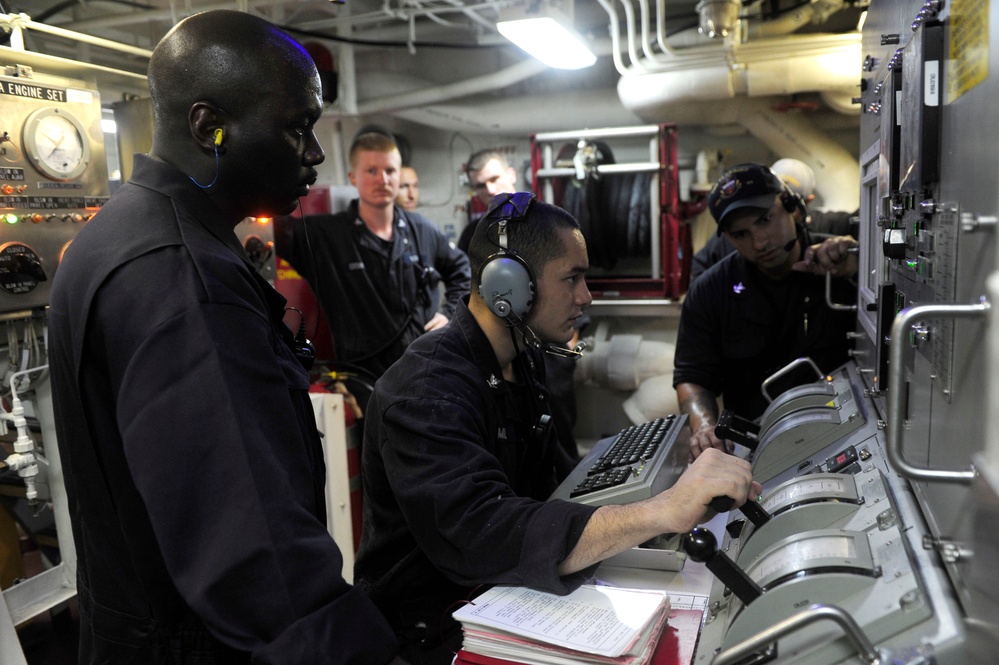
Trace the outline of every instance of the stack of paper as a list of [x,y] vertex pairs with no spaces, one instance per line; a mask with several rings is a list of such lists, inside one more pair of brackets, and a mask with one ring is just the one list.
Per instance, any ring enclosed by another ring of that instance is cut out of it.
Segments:
[[650,663],[669,613],[669,599],[666,592],[584,585],[569,595],[561,596],[521,587],[494,587],[454,613],[453,617],[463,625],[463,646],[457,663],[492,664],[506,662],[534,665],[572,665],[583,663],[610,665],[645,665]]

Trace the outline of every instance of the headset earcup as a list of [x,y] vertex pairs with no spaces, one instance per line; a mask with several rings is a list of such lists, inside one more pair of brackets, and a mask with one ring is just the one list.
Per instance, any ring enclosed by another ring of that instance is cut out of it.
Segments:
[[526,318],[533,304],[535,290],[533,277],[527,264],[518,255],[511,253],[501,253],[489,258],[482,266],[479,272],[478,287],[479,293],[491,311],[497,316],[505,319],[512,313],[521,319]]
[[796,193],[789,191],[785,191],[781,196],[782,205],[789,214],[799,210],[803,218],[807,217],[807,212],[805,204],[801,196]]

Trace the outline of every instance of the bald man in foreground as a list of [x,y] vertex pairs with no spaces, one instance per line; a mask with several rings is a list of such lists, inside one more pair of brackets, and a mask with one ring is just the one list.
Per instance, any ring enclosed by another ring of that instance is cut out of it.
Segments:
[[397,647],[393,634],[366,595],[342,578],[343,556],[326,530],[323,454],[308,393],[310,356],[282,322],[286,302],[251,266],[233,229],[246,216],[288,215],[308,191],[325,156],[313,129],[322,112],[321,84],[315,65],[300,45],[270,23],[244,13],[220,10],[197,14],[179,23],[156,47],[147,70],[155,114],[152,153],[135,156],[134,173],[78,235],[55,276],[51,302],[51,367],[55,416],[77,550],[81,638],[79,663],[375,664],[393,661]]

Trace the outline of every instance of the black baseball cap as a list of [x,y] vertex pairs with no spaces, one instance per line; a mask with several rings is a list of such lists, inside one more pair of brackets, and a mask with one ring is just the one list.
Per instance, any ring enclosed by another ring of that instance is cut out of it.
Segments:
[[744,208],[753,208],[765,211],[774,204],[775,196],[785,191],[784,182],[770,167],[756,163],[743,163],[735,166],[723,173],[712,188],[708,196],[708,207],[718,226],[717,234],[721,235],[726,218],[734,211]]

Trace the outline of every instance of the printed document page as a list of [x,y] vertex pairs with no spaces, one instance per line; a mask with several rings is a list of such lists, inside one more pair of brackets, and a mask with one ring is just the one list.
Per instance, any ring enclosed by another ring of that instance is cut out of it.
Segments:
[[561,596],[520,587],[494,587],[454,613],[455,619],[466,625],[475,625],[495,629],[536,641],[615,658],[627,652],[649,623],[668,609],[670,600],[665,592],[584,585],[569,595]]

